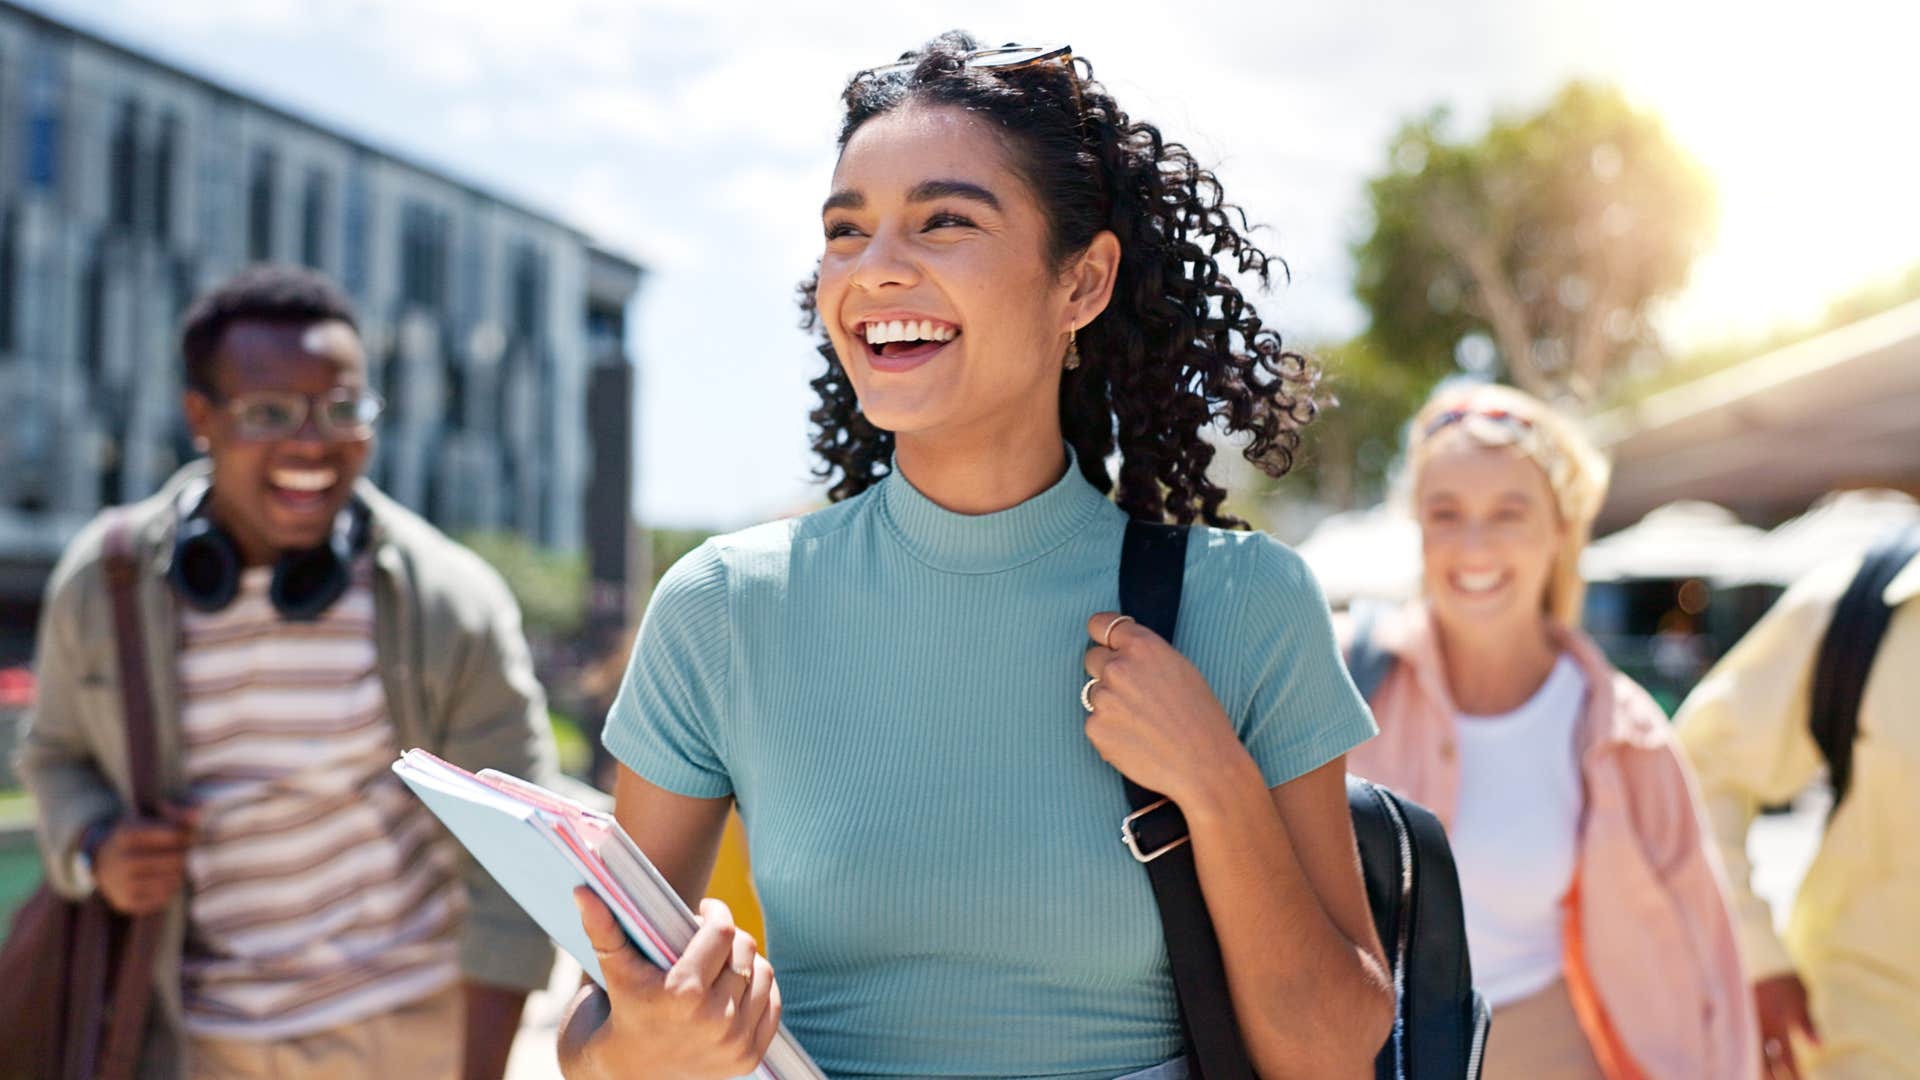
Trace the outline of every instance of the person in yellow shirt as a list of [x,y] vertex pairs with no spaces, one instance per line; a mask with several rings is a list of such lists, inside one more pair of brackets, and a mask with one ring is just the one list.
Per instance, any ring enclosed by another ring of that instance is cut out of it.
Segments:
[[1822,640],[1863,559],[1855,558],[1824,566],[1796,584],[1694,690],[1676,716],[1679,737],[1694,763],[1732,887],[1742,948],[1754,985],[1767,1061],[1776,1080],[1879,1080],[1920,1076],[1920,842],[1920,617],[1920,559],[1909,561],[1880,593],[1892,613],[1860,698],[1850,780],[1793,904],[1783,939],[1775,934],[1770,909],[1752,890],[1746,835],[1759,806],[1786,802],[1816,779],[1826,764],[1810,726],[1812,692]]

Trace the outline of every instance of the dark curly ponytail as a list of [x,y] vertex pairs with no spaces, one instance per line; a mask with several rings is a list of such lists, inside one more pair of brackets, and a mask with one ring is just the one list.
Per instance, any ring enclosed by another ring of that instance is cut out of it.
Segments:
[[[1063,374],[1059,419],[1086,478],[1103,492],[1115,492],[1105,461],[1120,450],[1117,503],[1134,518],[1244,526],[1220,510],[1227,493],[1205,476],[1216,449],[1201,434],[1210,422],[1248,438],[1245,459],[1277,478],[1291,467],[1301,428],[1313,418],[1315,371],[1304,357],[1286,349],[1220,268],[1223,260],[1266,283],[1275,260],[1247,239],[1244,214],[1225,201],[1219,182],[1183,146],[1122,112],[1085,62],[1041,63],[1009,72],[967,67],[962,58],[977,45],[964,33],[950,32],[903,58],[913,69],[855,77],[845,91],[846,116],[838,139],[842,148],[864,122],[909,103],[957,107],[991,119],[1007,135],[1014,161],[1048,219],[1050,257],[1062,268],[1104,229],[1117,235],[1122,252],[1111,303],[1077,335],[1082,365]],[[820,396],[812,445],[835,502],[856,495],[887,474],[894,438],[861,415],[850,380],[829,346],[822,345],[828,369],[811,383]],[[817,329],[816,276],[799,287],[804,328]]]

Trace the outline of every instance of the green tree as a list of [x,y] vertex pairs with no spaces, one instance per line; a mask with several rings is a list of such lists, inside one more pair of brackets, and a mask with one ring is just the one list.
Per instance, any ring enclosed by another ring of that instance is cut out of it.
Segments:
[[1301,473],[1318,501],[1334,507],[1351,507],[1379,501],[1385,495],[1389,472],[1400,448],[1401,427],[1417,409],[1442,373],[1397,362],[1369,336],[1362,335],[1347,342],[1314,351],[1323,368],[1322,408],[1314,423],[1307,427],[1302,446]]
[[1716,217],[1712,188],[1700,166],[1672,140],[1656,117],[1635,109],[1614,89],[1576,82],[1564,87],[1541,112],[1527,116],[1500,116],[1478,139],[1453,141],[1444,108],[1404,126],[1391,142],[1388,169],[1368,184],[1372,229],[1354,246],[1356,294],[1369,313],[1368,347],[1432,381],[1460,364],[1493,373],[1547,400],[1594,401],[1637,353],[1658,346],[1646,317],[1648,304],[1683,285],[1693,260],[1712,235]]
[[645,531],[649,562],[645,595],[641,598],[641,610],[650,601],[652,593],[666,572],[679,560],[715,534],[712,530],[696,528],[652,528]]
[[495,532],[464,535],[459,540],[502,574],[521,609],[524,624],[531,638],[549,641],[565,640],[580,632],[584,619],[586,592],[586,562],[583,554],[548,551],[513,533]]

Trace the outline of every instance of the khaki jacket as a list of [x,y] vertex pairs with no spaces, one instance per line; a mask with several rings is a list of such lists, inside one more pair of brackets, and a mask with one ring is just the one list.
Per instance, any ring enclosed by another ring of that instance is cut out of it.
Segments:
[[[375,567],[376,652],[398,747],[423,747],[469,769],[490,767],[545,783],[557,772],[553,739],[514,599],[495,570],[362,480],[356,492],[370,509],[370,549]],[[86,526],[64,553],[48,585],[36,645],[37,705],[29,712],[15,765],[37,803],[39,844],[48,881],[62,895],[82,895],[74,856],[90,823],[119,816],[132,799],[110,593],[105,579],[103,549],[108,512]],[[178,517],[174,507],[182,489],[208,475],[203,461],[180,470],[155,496],[127,508],[140,577],[138,597],[148,663],[161,791],[171,798],[185,795],[176,668],[178,623],[175,595],[166,579]],[[469,980],[529,990],[545,986],[554,953],[544,933],[471,858],[463,858],[461,873],[468,897],[461,949],[463,971]],[[141,1069],[142,1077],[176,1077],[184,1071],[180,968],[186,925],[184,897],[166,911],[168,931],[156,965],[153,1016]]]
[[[1566,899],[1564,974],[1576,1012],[1608,1080],[1748,1080],[1759,1075],[1757,1027],[1733,932],[1721,867],[1709,839],[1692,779],[1660,708],[1642,689],[1612,667],[1590,639],[1576,631],[1562,631],[1558,644],[1582,669],[1588,684],[1586,707],[1576,734],[1584,796],[1574,888]],[[1381,733],[1349,754],[1349,771],[1386,784],[1429,808],[1449,827],[1458,806],[1460,779],[1456,734],[1457,717],[1427,609],[1414,603],[1376,627],[1377,643],[1400,661],[1370,699]]]
[[1884,598],[1897,606],[1862,694],[1851,790],[1831,821],[1798,891],[1782,941],[1767,905],[1752,890],[1746,837],[1759,805],[1784,803],[1815,780],[1825,766],[1808,726],[1815,657],[1835,609],[1861,562],[1858,557],[1823,567],[1792,587],[1695,689],[1677,713],[1679,736],[1694,762],[1734,892],[1741,946],[1755,979],[1796,970],[1809,989],[1811,1016],[1823,1040],[1820,1049],[1800,1045],[1796,1058],[1818,1080],[1920,1076],[1920,560],[1892,581]]

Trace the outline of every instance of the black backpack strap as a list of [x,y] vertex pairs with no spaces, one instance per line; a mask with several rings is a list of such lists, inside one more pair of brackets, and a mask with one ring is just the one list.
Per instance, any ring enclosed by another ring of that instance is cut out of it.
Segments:
[[1407,1075],[1411,1077],[1477,1077],[1490,1017],[1484,1002],[1474,989],[1458,873],[1443,826],[1430,810],[1383,787],[1379,792],[1406,826],[1413,858],[1414,900],[1408,924],[1408,959],[1402,976]]
[[1374,630],[1378,620],[1379,609],[1376,603],[1361,601],[1353,604],[1348,611],[1353,624],[1351,639],[1344,657],[1351,678],[1363,699],[1370,701],[1397,663],[1396,655],[1376,642]]
[[1893,580],[1920,551],[1920,525],[1911,526],[1879,543],[1868,552],[1833,613],[1817,654],[1811,698],[1810,729],[1828,767],[1834,795],[1830,818],[1850,789],[1854,743],[1858,732],[1858,713],[1866,681],[1893,613],[1882,597]]
[[[1200,886],[1185,821],[1177,805],[1159,794],[1123,778],[1132,813],[1122,823],[1122,838],[1147,870],[1158,906],[1195,1080],[1251,1080],[1255,1075],[1248,1059],[1229,993],[1220,948]],[[1185,527],[1129,521],[1121,556],[1119,589],[1122,612],[1171,643],[1178,619],[1188,533]]]

